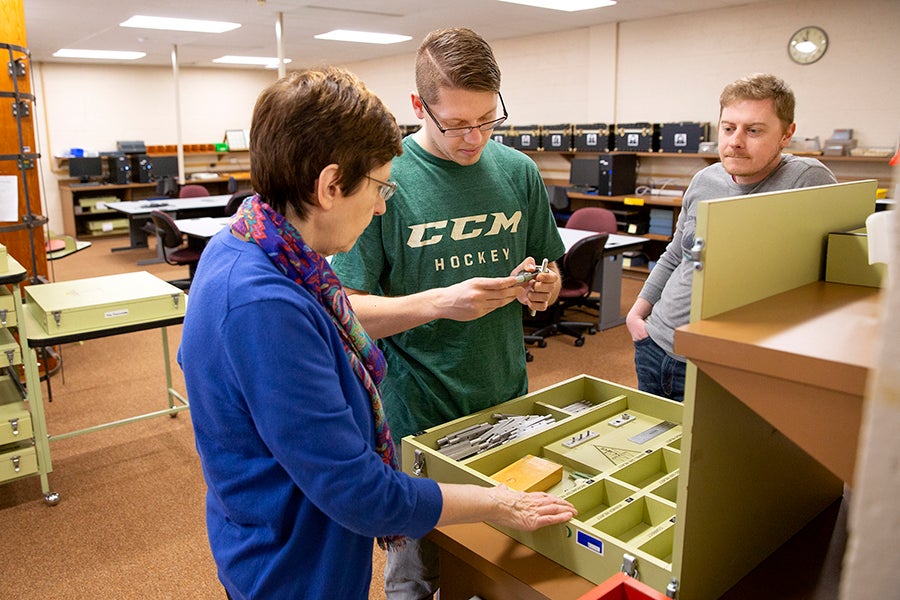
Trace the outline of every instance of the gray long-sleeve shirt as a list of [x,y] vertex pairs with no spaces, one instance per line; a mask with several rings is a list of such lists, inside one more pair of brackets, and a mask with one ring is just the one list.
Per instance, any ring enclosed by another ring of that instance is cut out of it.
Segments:
[[673,237],[648,277],[639,295],[653,306],[652,312],[646,320],[646,328],[653,341],[675,358],[684,362],[685,358],[674,353],[674,329],[689,322],[693,271],[691,264],[685,257],[685,252],[693,247],[696,227],[697,201],[837,183],[829,169],[816,159],[784,154],[778,167],[765,179],[758,183],[741,185],[734,182],[721,163],[717,163],[703,169],[694,176],[684,196],[682,207]]

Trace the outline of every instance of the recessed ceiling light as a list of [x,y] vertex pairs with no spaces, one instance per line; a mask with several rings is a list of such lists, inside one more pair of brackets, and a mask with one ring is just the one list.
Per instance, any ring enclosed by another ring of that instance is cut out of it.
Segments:
[[338,29],[323,34],[315,35],[315,39],[378,44],[390,44],[402,42],[413,39],[409,36],[392,34],[369,32],[346,30]]
[[617,3],[613,0],[499,0],[499,1],[536,7],[569,12],[580,11],[612,6]]
[[136,15],[119,24],[123,27],[197,32],[208,33],[221,33],[241,27],[239,23],[203,20]]
[[[226,55],[212,60],[213,63],[263,66],[269,68],[277,68],[279,61],[278,57],[262,57],[244,56]],[[284,63],[290,63],[291,59],[285,58]]]
[[79,49],[61,49],[53,53],[53,57],[68,58],[105,59],[118,60],[134,60],[146,56],[145,52],[129,51],[95,50]]

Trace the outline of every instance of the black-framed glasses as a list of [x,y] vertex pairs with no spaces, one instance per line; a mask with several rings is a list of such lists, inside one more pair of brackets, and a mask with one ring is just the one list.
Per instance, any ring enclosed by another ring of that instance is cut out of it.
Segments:
[[443,136],[448,137],[463,137],[475,129],[485,132],[489,132],[498,127],[509,117],[502,96],[498,90],[498,95],[503,112],[503,116],[499,118],[473,126],[444,128],[431,111],[422,97],[420,95],[420,100],[426,112]]
[[383,181],[368,175],[365,175],[366,178],[379,185],[379,193],[382,199],[385,201],[389,200],[395,192],[398,186],[397,182],[389,181]]

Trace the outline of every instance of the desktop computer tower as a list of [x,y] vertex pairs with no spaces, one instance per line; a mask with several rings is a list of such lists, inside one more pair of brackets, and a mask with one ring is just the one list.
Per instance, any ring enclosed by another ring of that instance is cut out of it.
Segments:
[[136,183],[148,183],[152,182],[152,162],[148,155],[144,154],[135,154],[130,155],[131,163],[132,181]]
[[112,184],[129,184],[132,182],[131,173],[131,166],[126,156],[122,155],[113,155],[107,156],[108,178],[108,182]]
[[600,154],[598,159],[599,163],[599,177],[598,194],[604,196],[617,196],[635,193],[636,182],[637,158],[635,154]]

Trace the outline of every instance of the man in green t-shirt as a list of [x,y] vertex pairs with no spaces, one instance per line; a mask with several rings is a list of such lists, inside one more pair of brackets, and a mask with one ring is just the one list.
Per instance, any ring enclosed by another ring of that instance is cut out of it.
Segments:
[[[416,60],[416,92],[411,94],[412,107],[424,126],[403,141],[403,154],[393,161],[391,178],[398,186],[383,216],[375,218],[350,252],[334,256],[332,265],[347,290],[354,309],[369,334],[380,341],[388,362],[388,374],[382,385],[382,400],[396,445],[405,436],[525,394],[528,388],[521,317],[523,305],[542,311],[556,300],[561,280],[555,263],[564,253],[542,178],[534,162],[522,153],[491,140],[490,133],[506,119],[507,112],[500,93],[500,71],[489,44],[469,29],[447,29],[430,33],[419,48]],[[437,588],[437,552],[430,543],[411,543],[404,552],[388,553],[384,587],[389,600],[429,598]],[[549,271],[522,285],[514,277],[519,270],[534,271],[545,257],[550,260]]]

